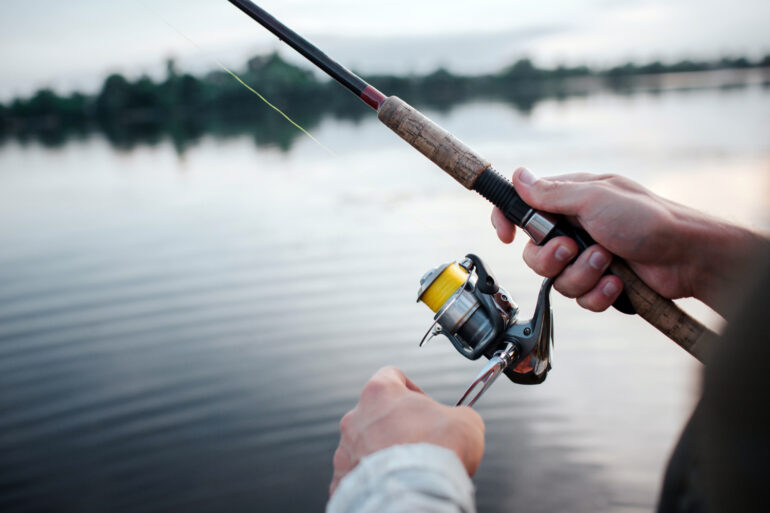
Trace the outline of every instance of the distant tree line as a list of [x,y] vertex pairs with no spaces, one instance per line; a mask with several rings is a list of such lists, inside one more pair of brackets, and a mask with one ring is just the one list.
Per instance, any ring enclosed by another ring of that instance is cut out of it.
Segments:
[[[251,133],[258,144],[276,145],[287,150],[297,134],[296,130],[254,97],[252,93],[223,71],[215,71],[200,77],[178,72],[173,61],[168,61],[166,78],[157,82],[146,76],[132,81],[119,74],[108,75],[98,93],[89,96],[78,92],[63,96],[49,89],[39,90],[29,98],[18,98],[6,104],[0,104],[0,140],[11,135],[22,141],[33,139],[49,144],[59,144],[72,137],[82,137],[93,132],[103,132],[116,146],[129,147],[137,143],[152,143],[169,136],[182,151],[186,144],[206,133],[222,136]],[[424,75],[367,75],[368,80],[383,91],[401,96],[416,105],[443,109],[457,102],[480,96],[503,98],[525,111],[542,98],[574,94],[575,88],[569,84],[579,77],[590,77],[603,86],[617,86],[634,77],[657,74],[770,67],[770,55],[755,61],[742,57],[707,61],[686,60],[675,63],[626,64],[602,70],[592,69],[586,66],[539,68],[528,59],[522,59],[494,74],[470,76],[457,75],[443,69]],[[367,107],[353,100],[335,83],[317,78],[312,72],[288,63],[275,54],[251,58],[239,76],[272,102],[288,112],[303,126],[313,127],[327,114],[356,120],[366,115]]]

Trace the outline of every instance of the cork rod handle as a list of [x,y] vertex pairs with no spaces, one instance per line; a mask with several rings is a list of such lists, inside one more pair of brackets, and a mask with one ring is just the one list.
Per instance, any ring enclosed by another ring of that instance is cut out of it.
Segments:
[[[465,187],[472,190],[479,176],[490,167],[490,163],[478,155],[461,141],[399,98],[391,96],[384,101],[378,111],[379,120]],[[703,361],[705,335],[710,333],[703,325],[691,317],[670,300],[661,296],[640,279],[622,258],[615,257],[609,271],[622,279],[624,285],[624,289],[637,313],[653,326],[663,333],[700,361]]]
[[394,96],[390,96],[382,103],[378,111],[378,117],[382,123],[389,127],[398,135],[468,189],[472,189],[478,177],[490,166],[489,162],[479,156],[461,141],[402,100]]

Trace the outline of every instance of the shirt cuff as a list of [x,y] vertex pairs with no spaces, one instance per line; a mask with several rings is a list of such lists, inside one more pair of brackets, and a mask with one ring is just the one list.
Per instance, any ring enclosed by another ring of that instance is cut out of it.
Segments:
[[436,445],[422,443],[393,446],[374,453],[362,459],[356,467],[343,478],[327,506],[326,513],[353,513],[399,511],[418,511],[475,513],[474,488],[463,464],[453,451]]

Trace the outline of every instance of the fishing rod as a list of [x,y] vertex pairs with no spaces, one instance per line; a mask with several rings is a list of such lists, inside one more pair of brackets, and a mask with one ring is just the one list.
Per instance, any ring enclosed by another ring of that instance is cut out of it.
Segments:
[[[228,0],[233,4],[357,96],[378,113],[379,120],[466,188],[475,191],[499,208],[508,219],[523,230],[536,244],[541,245],[558,236],[568,236],[576,241],[581,252],[594,243],[589,234],[579,227],[573,226],[563,217],[533,209],[516,192],[511,182],[496,171],[488,161],[480,156],[453,135],[396,96],[387,96],[333,59],[250,0]],[[661,296],[640,279],[623,259],[615,256],[607,272],[621,278],[624,285],[623,293],[613,306],[624,313],[639,315],[697,359],[703,362],[708,329],[679,308],[674,302]],[[449,302],[458,299],[450,294],[443,305],[437,305],[437,318],[449,308]],[[453,283],[455,294],[459,294],[469,285]],[[465,269],[468,277],[478,266],[471,262]]]

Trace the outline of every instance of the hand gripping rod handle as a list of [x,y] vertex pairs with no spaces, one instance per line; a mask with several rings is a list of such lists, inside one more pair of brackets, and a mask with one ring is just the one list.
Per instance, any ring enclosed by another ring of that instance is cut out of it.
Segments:
[[[399,98],[391,95],[379,106],[378,115],[380,121],[465,187],[478,192],[502,210],[506,217],[529,234],[540,245],[558,235],[567,235],[576,240],[582,251],[593,242],[584,230],[574,227],[559,217],[534,210],[519,197],[510,181],[495,171],[488,162],[454,136]],[[697,359],[703,361],[709,330],[682,310],[672,301],[660,295],[643,282],[621,258],[615,256],[609,268],[610,272],[622,280],[630,308],[617,305],[620,310],[635,312]]]

